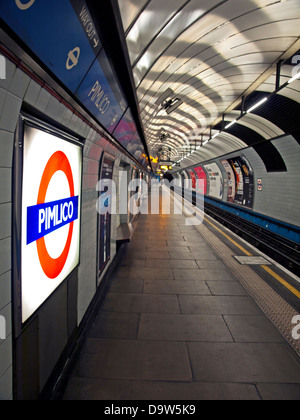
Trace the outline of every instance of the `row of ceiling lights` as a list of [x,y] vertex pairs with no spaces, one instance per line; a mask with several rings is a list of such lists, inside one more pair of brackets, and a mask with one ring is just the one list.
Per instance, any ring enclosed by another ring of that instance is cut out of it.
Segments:
[[[250,108],[238,118],[228,124],[225,128],[226,129],[230,128],[232,126],[237,123],[239,119],[243,118],[245,115],[250,113],[257,109],[265,103],[274,94],[286,87],[290,84],[296,80],[300,79],[300,72],[299,72],[274,92],[264,98]],[[176,163],[178,164],[185,159],[198,150],[203,146],[207,144],[210,140],[214,139],[221,134],[223,130],[220,130],[219,132],[215,134],[207,140],[204,142],[193,151],[185,156]],[[176,164],[172,165],[175,166]]]

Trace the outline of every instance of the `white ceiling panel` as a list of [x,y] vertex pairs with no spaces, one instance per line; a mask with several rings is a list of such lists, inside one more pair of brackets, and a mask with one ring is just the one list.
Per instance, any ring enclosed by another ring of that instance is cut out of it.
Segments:
[[126,33],[128,29],[139,15],[144,6],[147,4],[148,0],[119,0],[119,6],[121,13],[123,24],[124,30]]
[[186,0],[152,0],[148,6],[142,11],[133,27],[131,29],[127,36],[127,42],[132,65],[138,57],[155,37],[159,35],[160,31],[162,31],[167,23],[175,16],[177,12],[186,2]]
[[[210,128],[220,120],[223,114],[241,102],[243,95],[256,91],[274,92],[276,82],[276,65],[281,58],[289,59],[288,52],[296,53],[300,48],[300,0],[294,0],[189,0],[119,0],[120,9],[139,102],[141,117],[147,141],[153,152],[157,151],[163,147],[159,138],[162,128],[169,136],[163,145],[172,148],[172,153],[184,157],[185,150],[182,145],[194,144],[204,138],[209,139]],[[222,132],[218,137],[203,146],[196,154],[198,160],[205,155],[214,155],[225,150],[232,150],[246,144],[242,140]],[[243,124],[248,128],[257,126],[257,132],[270,137],[279,131],[263,121],[247,116]],[[284,96],[299,102],[300,81],[296,81],[279,92]],[[282,66],[281,83],[289,81],[292,65]],[[166,91],[173,92],[163,103],[157,104],[157,99]],[[174,111],[167,114],[168,108],[179,99],[184,102]],[[208,153],[203,153],[207,147]],[[294,47],[299,44],[298,50]]]

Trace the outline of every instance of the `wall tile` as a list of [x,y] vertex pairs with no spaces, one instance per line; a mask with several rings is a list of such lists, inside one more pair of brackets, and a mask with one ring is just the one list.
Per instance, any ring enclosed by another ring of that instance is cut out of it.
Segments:
[[0,187],[0,204],[2,203],[6,203],[11,202],[11,198],[12,190],[11,192],[12,187],[12,183],[11,174],[12,170],[9,168],[0,168],[0,180],[1,178]]
[[6,131],[0,130],[0,167],[4,168],[2,167],[8,168],[12,167],[13,152],[14,140],[14,134]]
[[27,90],[24,98],[24,102],[25,102],[33,106],[34,106],[37,101],[38,98],[42,88],[38,83],[31,79]]
[[6,306],[11,302],[11,271],[9,271],[4,274],[0,276],[0,310],[2,309]]
[[0,204],[0,240],[8,237],[11,236],[11,216],[12,216],[11,212],[12,206],[11,208],[11,203],[7,203],[5,204]]
[[18,68],[17,68],[12,78],[9,88],[10,93],[20,98],[23,98],[30,82],[30,77],[25,73]]
[[15,131],[18,120],[20,111],[22,104],[22,100],[19,98],[9,93],[7,93],[3,108],[0,119],[0,129],[14,133]]
[[11,270],[11,238],[6,238],[8,239],[0,240],[0,276],[8,271]]

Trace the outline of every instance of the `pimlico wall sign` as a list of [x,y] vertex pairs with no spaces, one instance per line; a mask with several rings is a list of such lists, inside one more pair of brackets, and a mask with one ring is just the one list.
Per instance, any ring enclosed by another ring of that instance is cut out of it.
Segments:
[[22,319],[23,323],[32,315],[74,269],[79,264],[80,234],[81,173],[82,169],[82,148],[78,145],[58,136],[53,132],[49,132],[24,123],[23,150],[22,193],[21,226],[21,299]]

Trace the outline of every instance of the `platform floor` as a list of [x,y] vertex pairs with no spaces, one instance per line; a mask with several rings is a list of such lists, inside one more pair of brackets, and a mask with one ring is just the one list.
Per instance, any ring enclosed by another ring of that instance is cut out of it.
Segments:
[[124,247],[121,262],[115,274],[108,294],[89,333],[63,398],[67,400],[194,400],[286,400],[291,399],[300,400],[300,368],[299,357],[282,335],[239,282],[236,274],[229,268],[238,261],[225,264],[224,252],[221,256],[208,238],[216,239],[205,223],[197,228],[185,225],[185,217],[181,215],[140,215],[132,242]]

